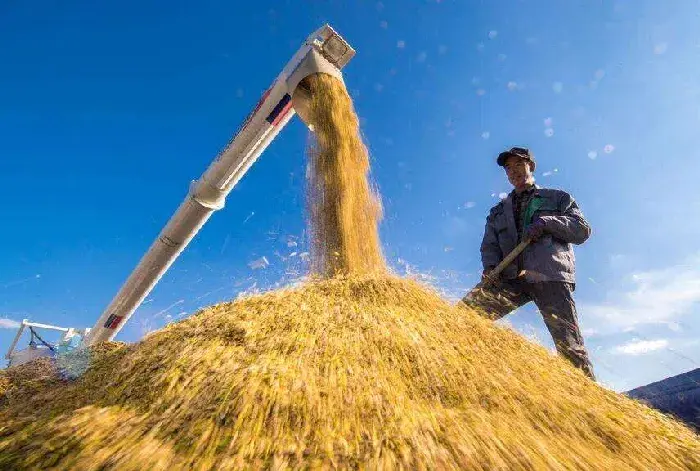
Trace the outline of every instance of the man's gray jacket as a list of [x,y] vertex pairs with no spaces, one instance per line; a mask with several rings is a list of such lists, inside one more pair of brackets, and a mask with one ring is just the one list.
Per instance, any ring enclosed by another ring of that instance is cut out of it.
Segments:
[[[526,281],[532,282],[543,281],[559,281],[575,283],[575,258],[572,245],[582,244],[590,237],[591,229],[573,198],[565,191],[554,189],[546,189],[536,186],[535,191],[526,213],[527,219],[524,223],[524,228],[539,218],[545,223],[545,232],[542,237],[528,246],[521,255],[522,267]],[[481,250],[482,263],[485,270],[493,268],[519,244],[513,209],[512,193],[491,209],[487,219]],[[502,279],[512,279],[518,277],[518,268],[516,260],[501,273]]]

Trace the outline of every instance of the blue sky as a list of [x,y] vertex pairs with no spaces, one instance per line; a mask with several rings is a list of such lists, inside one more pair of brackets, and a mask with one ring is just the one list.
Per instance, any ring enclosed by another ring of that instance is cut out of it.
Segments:
[[[700,195],[695,188],[700,170],[700,146],[695,142],[700,121],[700,31],[696,26],[700,5],[694,1],[581,2],[543,1],[373,1],[199,2],[183,5],[149,0],[113,2],[9,2],[0,6],[0,195],[4,201],[0,237],[0,351],[5,352],[21,318],[64,326],[91,327],[188,191],[189,182],[199,177],[308,34],[328,21],[358,50],[344,75],[355,101],[386,211],[381,231],[387,259],[401,273],[412,273],[442,288],[447,296],[459,297],[478,280],[480,243],[485,215],[509,185],[494,156],[509,145],[529,145],[538,157],[537,183],[571,191],[592,225],[593,237],[577,250],[579,316],[598,377],[607,386],[621,391],[700,366],[700,224]],[[248,292],[284,285],[304,274],[304,185],[306,129],[294,119],[228,197],[226,208],[216,213],[117,337],[128,342],[200,308]],[[507,323],[551,348],[551,341],[535,308],[529,305],[507,319]],[[263,256],[270,265],[251,269]]]

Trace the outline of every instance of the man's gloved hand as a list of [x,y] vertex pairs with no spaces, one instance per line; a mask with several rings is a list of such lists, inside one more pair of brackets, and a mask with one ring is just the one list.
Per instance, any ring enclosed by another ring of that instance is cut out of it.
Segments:
[[488,267],[483,270],[481,280],[484,281],[489,275],[493,270],[496,267]]
[[535,241],[542,237],[546,231],[546,226],[543,220],[538,218],[528,227],[525,233],[525,237],[533,241]]

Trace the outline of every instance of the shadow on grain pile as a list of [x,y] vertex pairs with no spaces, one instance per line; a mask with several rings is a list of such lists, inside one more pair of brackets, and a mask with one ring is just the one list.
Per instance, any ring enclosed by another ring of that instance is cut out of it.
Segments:
[[[299,288],[280,290],[210,307],[183,321],[171,324],[134,345],[105,344],[92,351],[92,366],[77,381],[38,386],[14,370],[0,374],[0,468],[5,469],[223,469],[260,468],[551,469],[699,469],[700,439],[686,427],[639,403],[598,386],[557,356],[469,310],[455,308],[425,286],[387,274],[376,242],[364,263],[343,262],[348,246],[363,256],[361,241],[340,233],[322,237],[318,239],[337,246],[332,251],[317,245],[316,279]],[[316,77],[313,84],[335,99],[352,106],[343,86],[327,77]],[[319,205],[335,205],[336,222],[359,208],[345,208],[331,196]],[[365,194],[360,203],[378,220],[378,206]],[[319,232],[333,230],[334,221]]]

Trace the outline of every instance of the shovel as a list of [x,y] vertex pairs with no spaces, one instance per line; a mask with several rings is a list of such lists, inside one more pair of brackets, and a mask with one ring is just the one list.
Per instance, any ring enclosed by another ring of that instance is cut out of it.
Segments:
[[473,299],[483,288],[495,282],[499,277],[501,272],[513,262],[531,242],[531,239],[526,239],[521,242],[489,273],[463,298],[462,302]]

